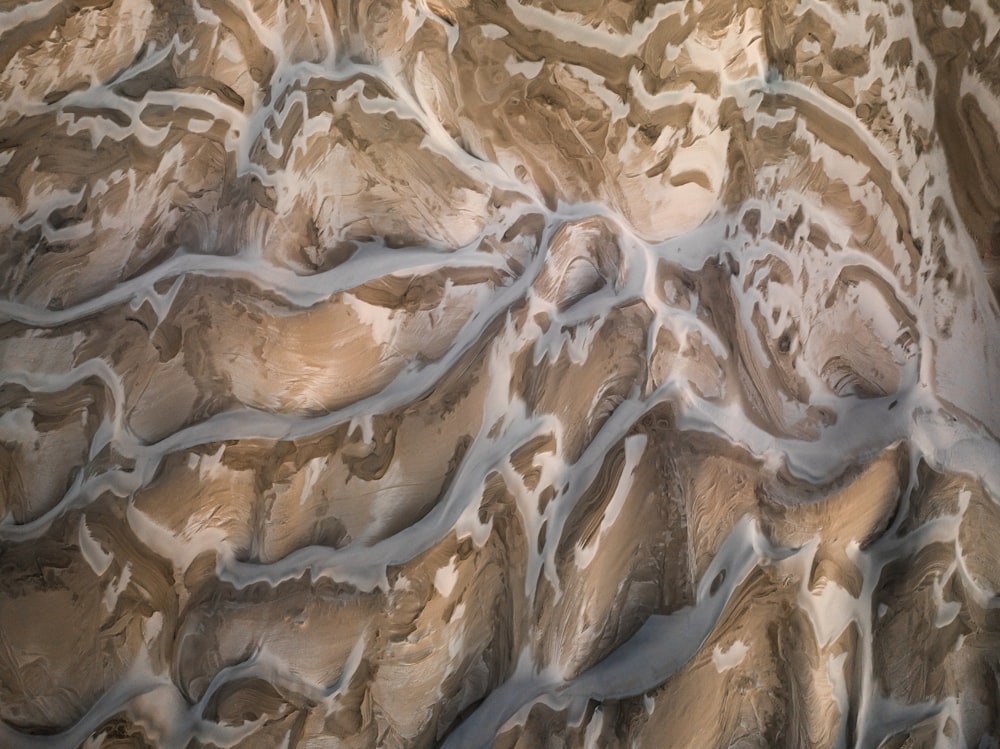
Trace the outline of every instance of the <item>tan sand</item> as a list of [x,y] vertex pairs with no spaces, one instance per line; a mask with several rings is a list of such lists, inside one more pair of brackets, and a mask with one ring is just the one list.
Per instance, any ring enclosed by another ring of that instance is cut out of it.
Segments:
[[0,746],[20,747],[648,747],[1000,747],[1000,12],[989,2],[581,2],[577,0],[91,0],[0,3]]

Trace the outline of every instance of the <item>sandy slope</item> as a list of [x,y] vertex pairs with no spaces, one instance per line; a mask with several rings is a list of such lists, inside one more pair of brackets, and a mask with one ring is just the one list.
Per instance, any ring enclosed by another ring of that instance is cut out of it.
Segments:
[[1000,13],[994,2],[582,2],[578,0],[321,0],[282,4],[268,0],[41,0],[0,4],[0,746],[491,747],[998,747],[1000,735]]

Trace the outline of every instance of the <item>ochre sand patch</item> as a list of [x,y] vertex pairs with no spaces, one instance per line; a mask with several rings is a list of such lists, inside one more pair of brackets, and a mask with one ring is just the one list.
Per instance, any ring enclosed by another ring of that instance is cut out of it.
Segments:
[[1000,14],[985,0],[906,3],[467,1],[107,0],[0,4],[0,746],[491,747],[988,747],[1000,745],[1000,312]]

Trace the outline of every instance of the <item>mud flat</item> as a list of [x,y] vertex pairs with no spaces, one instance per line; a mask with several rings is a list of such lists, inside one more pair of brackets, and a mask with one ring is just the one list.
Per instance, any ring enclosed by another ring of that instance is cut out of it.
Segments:
[[985,0],[907,3],[587,2],[552,0],[275,3],[271,0],[0,2],[0,745],[16,747],[655,747],[998,747],[1000,731],[1000,11]]

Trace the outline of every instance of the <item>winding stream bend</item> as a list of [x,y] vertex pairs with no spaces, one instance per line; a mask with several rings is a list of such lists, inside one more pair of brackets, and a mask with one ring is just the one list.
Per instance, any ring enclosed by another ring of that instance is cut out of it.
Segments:
[[761,747],[1000,747],[1000,8],[994,0],[678,0],[670,2],[551,0],[0,0],[0,747],[670,748]]

